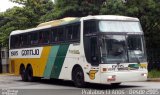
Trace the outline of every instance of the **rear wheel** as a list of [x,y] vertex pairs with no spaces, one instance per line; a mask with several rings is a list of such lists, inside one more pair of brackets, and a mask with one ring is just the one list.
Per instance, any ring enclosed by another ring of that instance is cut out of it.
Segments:
[[27,73],[27,78],[29,82],[30,82],[34,81],[33,72],[33,70],[31,66],[28,66],[26,71]]
[[82,68],[81,67],[77,67],[73,70],[72,79],[73,77],[73,81],[76,87],[80,87],[80,88],[85,86],[84,78],[84,74]]
[[20,74],[22,81],[27,81],[27,76],[26,71],[24,66],[21,66],[20,69]]

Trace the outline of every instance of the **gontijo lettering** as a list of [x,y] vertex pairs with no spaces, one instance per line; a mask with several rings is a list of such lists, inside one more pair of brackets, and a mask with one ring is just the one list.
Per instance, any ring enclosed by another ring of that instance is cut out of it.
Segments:
[[39,49],[33,49],[35,50],[31,49],[29,50],[23,50],[21,51],[21,55],[24,56],[35,55],[39,55]]

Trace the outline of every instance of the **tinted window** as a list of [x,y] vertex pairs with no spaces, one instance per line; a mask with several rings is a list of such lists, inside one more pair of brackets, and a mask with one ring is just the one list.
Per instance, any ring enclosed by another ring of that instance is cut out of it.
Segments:
[[84,34],[87,34],[97,32],[97,26],[96,21],[92,20],[88,21],[84,21]]
[[35,32],[30,34],[30,40],[31,38],[30,42],[31,40],[31,45],[37,45],[38,43],[38,32]]
[[75,41],[80,39],[80,24],[74,24],[69,26],[68,25],[65,29],[67,34],[67,40],[71,41]]
[[20,37],[21,36],[18,35],[14,36],[14,40],[13,45],[14,43],[15,47],[19,47],[20,45]]
[[80,38],[80,24],[75,24],[77,25],[73,25],[73,40],[79,40]]
[[41,44],[49,43],[50,37],[49,32],[51,31],[47,30],[43,30],[39,32],[39,41],[37,41]]
[[44,43],[49,43],[50,37],[51,39],[50,35],[50,31],[48,30],[47,30],[43,32],[43,35]]
[[27,46],[28,44],[28,35],[26,34],[22,34],[21,37],[21,42],[22,46]]
[[55,29],[51,29],[51,42],[53,43],[58,41],[58,32],[57,28],[53,28]]
[[65,37],[65,34],[64,29],[65,28],[62,27],[58,28],[58,41],[62,41],[60,42],[64,41]]
[[18,44],[18,41],[16,36],[11,36],[10,43],[11,43],[10,46],[11,48],[15,48]]
[[71,24],[60,26],[54,27],[47,29],[40,30],[34,31],[29,32],[27,33],[16,35],[11,36],[11,48],[17,48],[37,46],[50,44],[58,43],[62,43],[66,42],[65,43],[69,42],[69,43],[73,41],[77,41],[80,40],[80,24],[78,23],[73,23],[75,24]]
[[73,38],[73,26],[71,24],[70,26],[66,26],[65,31],[66,29],[67,36],[67,40],[72,40]]

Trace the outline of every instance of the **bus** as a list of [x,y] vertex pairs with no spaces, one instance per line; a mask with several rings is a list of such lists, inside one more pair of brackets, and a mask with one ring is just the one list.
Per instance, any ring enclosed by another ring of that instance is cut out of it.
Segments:
[[78,17],[68,17],[43,23],[34,28],[25,30],[18,30],[11,32],[9,39],[9,52],[10,72],[15,75],[20,75],[23,81],[32,81],[36,78],[59,79],[66,80],[70,80],[74,82],[75,86],[80,87],[84,87],[86,83],[95,83],[104,84],[119,85],[123,82],[142,81],[147,80],[148,73],[147,66],[147,60],[145,44],[144,35],[143,31],[141,27],[140,22],[138,18],[132,17],[112,15],[95,15],[93,16],[89,16],[77,18]]

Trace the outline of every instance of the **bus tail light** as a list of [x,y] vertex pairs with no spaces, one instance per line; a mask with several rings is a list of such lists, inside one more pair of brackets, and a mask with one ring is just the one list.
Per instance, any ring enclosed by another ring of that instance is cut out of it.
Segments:
[[115,81],[116,79],[116,75],[111,75],[107,77],[107,81],[111,82],[109,81]]

